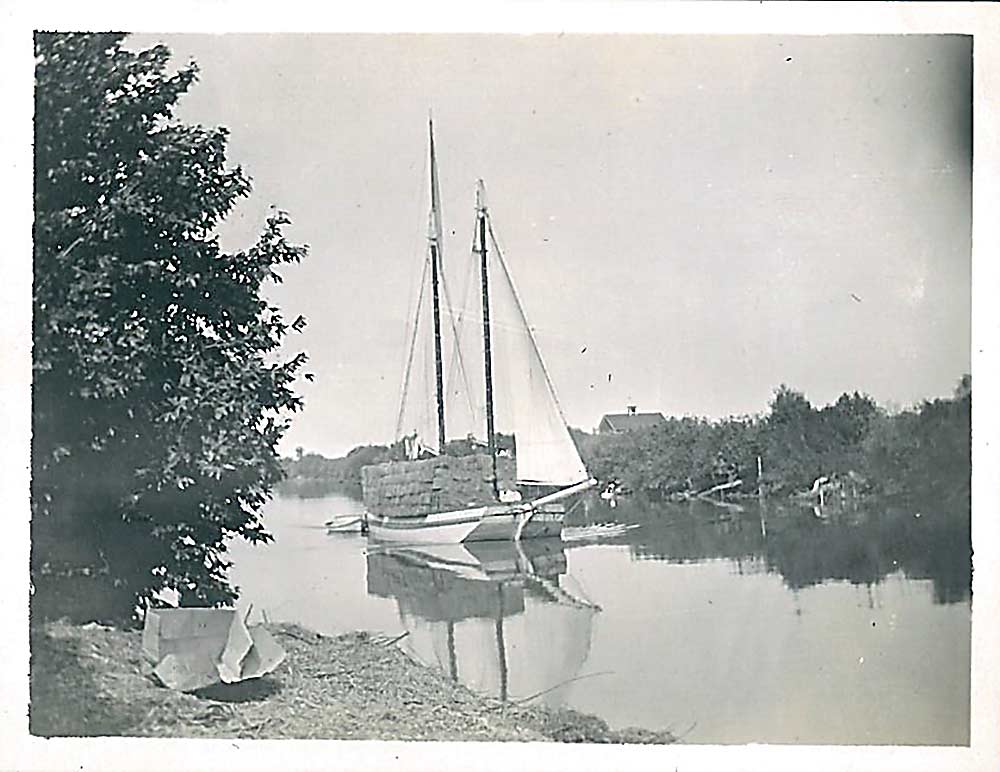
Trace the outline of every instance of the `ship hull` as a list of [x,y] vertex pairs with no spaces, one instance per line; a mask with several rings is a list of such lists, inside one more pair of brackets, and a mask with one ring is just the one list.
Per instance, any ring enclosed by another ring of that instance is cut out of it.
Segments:
[[[507,506],[485,506],[414,517],[383,517],[368,515],[369,537],[374,541],[414,544],[442,544],[484,541],[514,541],[517,537],[518,522],[532,510],[521,503]],[[550,505],[537,508],[523,528],[519,538],[560,537],[562,530],[564,510],[562,506]]]

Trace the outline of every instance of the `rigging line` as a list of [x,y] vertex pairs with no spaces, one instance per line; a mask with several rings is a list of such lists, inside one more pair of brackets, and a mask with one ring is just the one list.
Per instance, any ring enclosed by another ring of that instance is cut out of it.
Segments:
[[[491,317],[491,329],[507,331],[512,331],[519,332],[523,329],[522,325],[516,324],[512,324],[501,321],[494,321]],[[474,313],[479,309],[469,308],[458,308],[457,322],[462,325],[469,323],[476,325],[481,329],[481,320],[470,320],[464,317],[462,313]]]
[[[574,337],[560,332],[550,327],[542,327],[538,325],[532,325],[534,330],[544,332],[546,336],[554,340],[558,340],[561,345],[571,348],[575,346],[579,336]],[[459,321],[463,323],[462,313],[476,313],[479,309],[468,305],[468,303],[455,308],[459,312]],[[496,326],[506,329],[520,329],[512,325],[505,325],[501,322],[497,322]],[[629,350],[637,351],[641,351],[641,347],[633,346]],[[622,346],[628,348],[623,342]],[[591,348],[590,343],[587,348]],[[490,323],[493,324],[492,318]]]
[[[462,304],[455,313],[455,308],[448,297],[447,301],[450,312],[454,314],[452,318],[453,342],[453,352],[449,374],[449,382],[455,382],[456,371],[459,367],[465,392],[466,403],[469,410],[469,417],[473,427],[483,420],[483,412],[478,403],[473,401],[474,390],[472,388],[462,354],[461,335],[459,328],[467,322],[463,315],[471,311],[468,307],[469,295],[473,286],[473,277],[476,267],[475,262],[471,260],[467,262],[468,268],[465,279],[465,291],[463,297]],[[474,251],[475,243],[475,234],[469,252]]]
[[[492,226],[492,219],[487,216],[487,224],[491,241],[495,249],[498,259],[511,292],[517,309],[520,315],[536,358],[541,367],[549,392],[564,425],[568,426],[565,416],[543,359],[538,348],[534,335],[528,322],[522,304],[506,262]],[[572,441],[575,447],[575,440]]]
[[[400,440],[405,406],[410,383],[411,371],[415,347],[416,331],[419,326],[419,317],[427,277],[428,263],[426,259],[422,263],[417,301],[412,313],[407,319],[403,331],[402,347],[404,351],[403,379],[400,385],[399,398],[399,410],[394,440]],[[424,188],[423,180],[427,178],[427,169],[429,158],[427,153],[421,153],[422,165],[420,176],[415,178],[414,188],[415,192],[411,199],[417,201],[420,213],[425,211]],[[408,264],[410,266],[407,298],[414,298],[414,278],[418,273],[415,269],[420,251],[415,243]],[[411,339],[407,348],[407,338]]]
[[[480,354],[484,343],[482,335],[481,315],[482,311],[481,300],[478,308],[472,309],[469,305],[471,296],[475,295],[480,287],[478,276],[479,267],[478,262],[474,257],[476,248],[477,236],[477,228],[474,224],[467,253],[471,259],[467,262],[468,267],[460,321],[464,326],[470,317],[475,324],[475,335],[480,347]],[[475,398],[473,420],[483,431],[483,438],[486,439],[486,415],[487,409],[485,398],[484,389],[477,386],[475,390],[469,389],[470,399]],[[473,318],[478,314],[480,315],[478,319]]]
[[[454,372],[459,356],[461,356],[462,364],[462,379],[465,389],[466,404],[469,410],[469,418],[473,427],[481,423],[482,411],[476,398],[478,394],[478,390],[472,387],[468,369],[465,365],[465,356],[460,354],[463,344],[461,337],[463,327],[466,321],[463,316],[463,312],[459,311],[455,317],[458,328],[455,332],[454,346],[456,351],[452,361]],[[475,269],[474,264],[470,261],[468,265],[468,271],[465,284],[465,290],[466,300],[471,288],[471,279]],[[453,371],[450,376],[453,381],[456,377]]]
[[429,259],[424,262],[417,303],[413,317],[408,356],[406,362],[395,435],[394,439],[398,441],[402,436],[402,427],[404,419],[404,414],[410,383],[412,366],[416,345],[420,314],[423,303],[427,273],[429,266]]
[[419,400],[420,411],[416,420],[415,431],[418,437],[429,440],[436,435],[436,406],[434,400],[434,396],[436,389],[434,357],[429,348],[424,350],[422,363],[423,385],[423,399]]
[[473,408],[471,402],[471,389],[461,350],[459,343],[459,331],[443,272],[441,273],[440,282],[442,288],[446,307],[453,335],[453,363],[457,361],[459,371],[461,375],[471,416],[469,416],[474,418]]

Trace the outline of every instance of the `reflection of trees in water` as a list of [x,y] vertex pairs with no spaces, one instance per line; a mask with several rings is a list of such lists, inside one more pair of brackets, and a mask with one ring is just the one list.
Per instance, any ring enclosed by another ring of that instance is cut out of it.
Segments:
[[936,603],[953,603],[969,598],[971,590],[971,549],[969,512],[925,506],[918,517],[914,508],[891,507],[832,511],[819,517],[806,507],[746,504],[742,511],[703,504],[653,504],[631,498],[612,511],[594,507],[582,518],[597,521],[613,517],[616,521],[643,524],[623,538],[636,558],[684,562],[718,559],[734,560],[741,572],[765,570],[779,573],[790,588],[798,589],[837,579],[871,586],[900,569],[908,578],[932,580]]

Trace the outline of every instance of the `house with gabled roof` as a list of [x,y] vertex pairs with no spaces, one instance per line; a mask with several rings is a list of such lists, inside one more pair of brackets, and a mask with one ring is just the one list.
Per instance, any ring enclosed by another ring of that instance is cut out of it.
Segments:
[[607,414],[602,417],[597,429],[598,434],[615,434],[647,429],[666,424],[666,418],[659,412],[651,413],[638,413],[635,405],[628,405],[626,413]]

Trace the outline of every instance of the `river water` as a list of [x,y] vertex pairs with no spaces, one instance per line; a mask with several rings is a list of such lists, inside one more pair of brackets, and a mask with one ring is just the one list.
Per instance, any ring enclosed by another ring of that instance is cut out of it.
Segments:
[[[335,496],[319,499],[278,498],[269,504],[265,521],[277,539],[267,546],[231,545],[232,577],[241,588],[241,608],[253,607],[250,620],[292,621],[329,635],[359,629],[402,637],[396,645],[473,689],[499,698],[565,706],[601,716],[612,726],[673,730],[688,743],[770,743],[968,745],[969,738],[971,597],[968,515],[930,508],[815,511],[807,507],[746,504],[740,509],[710,505],[647,504],[627,498],[616,509],[591,499],[569,515],[568,542],[450,546],[420,550],[378,548],[359,535],[327,534],[321,524],[332,515],[362,510],[359,502]],[[617,523],[633,526],[609,537],[594,523]]]

